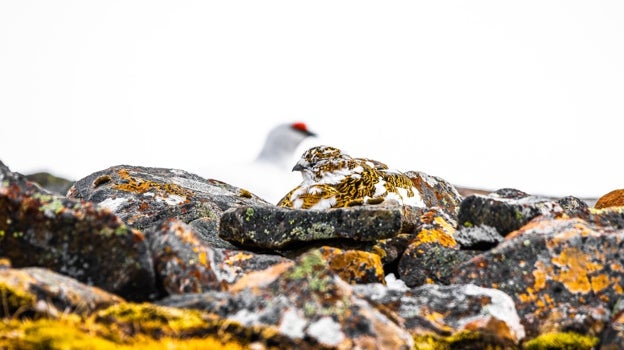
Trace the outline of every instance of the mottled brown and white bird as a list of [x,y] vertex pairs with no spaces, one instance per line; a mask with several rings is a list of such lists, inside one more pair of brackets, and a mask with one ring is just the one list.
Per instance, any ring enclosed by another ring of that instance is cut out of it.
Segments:
[[305,151],[292,170],[301,172],[303,180],[300,185],[294,188],[278,202],[278,206],[299,209],[323,209],[368,204],[377,204],[392,200],[400,204],[421,207],[426,207],[420,195],[408,176],[398,171],[391,170],[382,162],[364,158],[353,158],[337,148],[323,145],[310,148]]

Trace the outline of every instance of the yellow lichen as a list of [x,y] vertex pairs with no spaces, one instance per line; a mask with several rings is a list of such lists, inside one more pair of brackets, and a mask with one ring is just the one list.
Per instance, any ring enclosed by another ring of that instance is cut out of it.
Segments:
[[12,317],[17,316],[24,311],[32,309],[35,304],[36,300],[34,295],[15,287],[4,283],[0,283],[0,315],[4,317]]
[[84,320],[74,315],[64,315],[60,319],[52,320],[48,319],[28,320],[21,321],[15,320],[5,320],[0,323],[0,349],[47,349],[56,350],[91,349],[95,350],[112,349],[121,349],[125,350],[136,349],[154,350],[167,349],[229,349],[236,350],[245,348],[238,341],[226,341],[219,334],[184,339],[168,336],[157,339],[140,334],[130,337],[121,337],[115,334],[120,331],[112,327],[103,327],[90,319]]
[[587,293],[592,290],[588,275],[603,267],[599,264],[592,262],[592,258],[577,248],[571,247],[565,247],[558,256],[553,256],[551,260],[557,266],[561,267],[557,274],[551,275],[552,279],[561,283],[572,293]]
[[442,336],[434,334],[413,335],[414,345],[413,349],[426,350],[446,350],[467,348],[474,349],[478,348],[486,350],[503,349],[507,348],[507,347],[493,340],[487,340],[485,335],[479,332],[465,330],[446,336]]
[[587,350],[591,349],[598,344],[599,339],[597,337],[589,336],[571,332],[555,332],[551,333],[545,333],[523,344],[523,349],[528,350],[540,350],[561,349],[580,350],[587,349]]

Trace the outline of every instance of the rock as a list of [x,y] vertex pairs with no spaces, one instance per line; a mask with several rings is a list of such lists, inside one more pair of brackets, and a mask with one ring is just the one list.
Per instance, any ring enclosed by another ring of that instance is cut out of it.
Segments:
[[621,243],[624,238],[624,231],[593,225],[579,218],[559,218],[539,217],[509,236],[507,240],[488,252],[479,255],[457,267],[455,276],[451,279],[452,283],[473,283],[480,286],[496,288],[513,296],[519,314],[530,338],[549,332],[566,332],[571,331],[592,336],[599,334],[608,320],[609,312],[620,295],[624,292],[621,282],[624,278],[624,260],[621,254]]
[[346,208],[335,208],[328,210],[300,210],[260,205],[262,206],[244,206],[231,209],[222,214],[219,236],[226,240],[246,247],[268,249],[283,249],[310,242],[317,241],[340,239],[369,242],[394,237],[400,233],[411,232],[415,226],[417,217],[413,212],[420,212],[420,208],[401,206],[370,205]]
[[328,246],[320,248],[320,251],[326,261],[329,268],[345,281],[351,284],[368,283],[381,283],[385,284],[384,275],[384,271],[380,256],[376,254],[357,250],[344,250]]
[[620,206],[624,206],[624,189],[616,189],[600,197],[596,202],[594,206],[597,209],[602,209],[612,207]]
[[565,213],[560,204],[553,200],[529,195],[521,191],[513,189],[501,189],[486,196],[480,195],[473,195],[465,198],[461,203],[458,216],[458,222],[460,226],[467,227],[472,227],[484,225],[496,229],[501,236],[505,236],[509,233],[518,229],[530,221],[534,217],[542,215],[556,216]]
[[[209,229],[218,227],[222,212],[230,208],[245,205],[269,205],[265,201],[246,191],[216,180],[207,180],[182,170],[119,165],[97,172],[77,181],[69,191],[68,197],[91,201],[109,209],[131,227],[142,230],[167,219],[174,218],[190,224],[195,220],[203,220],[203,224],[197,227]],[[205,232],[199,231],[204,236],[217,237],[217,232]]]
[[55,194],[62,195],[66,195],[68,190],[72,186],[74,182],[70,180],[64,178],[58,177],[47,172],[36,172],[38,173],[28,174],[25,176],[28,181],[34,182],[49,191]]
[[624,298],[619,298],[612,311],[610,321],[602,335],[600,343],[603,350],[620,350],[624,345]]
[[415,348],[458,349],[515,348],[525,336],[524,329],[516,312],[512,298],[508,295],[495,289],[483,288],[472,285],[453,285],[445,286],[430,284],[411,289],[391,289],[379,284],[353,286],[355,294],[369,301],[389,315],[393,320],[411,333],[415,341]]
[[462,249],[486,251],[494,247],[501,242],[504,241],[504,237],[500,235],[498,231],[493,227],[482,224],[478,226],[462,227],[455,231],[454,237],[456,241],[461,247]]
[[0,163],[0,255],[10,259],[14,267],[42,266],[90,285],[96,286],[130,300],[147,300],[156,296],[155,278],[147,245],[141,232],[129,228],[106,208],[97,207],[93,203],[71,199],[55,195],[26,180],[23,175],[11,172],[4,164]]
[[235,283],[239,278],[250,272],[265,269],[272,265],[287,261],[289,260],[278,255],[259,254],[238,249],[234,250],[229,249],[215,248],[201,239],[195,227],[186,224],[179,220],[169,219],[155,229],[146,231],[153,257],[155,272],[165,291],[163,295],[189,293],[200,293],[205,291],[227,289],[228,285]]
[[427,283],[437,283],[448,284],[454,268],[457,264],[467,259],[467,254],[459,250],[459,245],[453,237],[455,230],[455,222],[440,210],[434,209],[427,212],[421,216],[419,225],[416,230],[415,238],[411,242],[401,257],[398,264],[398,273],[401,279],[410,287],[418,286]]
[[306,348],[321,347],[325,348],[400,349],[413,349],[413,341],[410,335],[387,317],[362,299],[355,296],[351,285],[347,284],[328,268],[320,251],[314,250],[303,255],[295,262],[276,265],[266,271],[254,273],[236,283],[227,294],[220,292],[210,292],[198,295],[176,295],[162,300],[158,304],[176,307],[192,308],[215,313],[226,320],[239,323],[246,327],[266,327],[290,339],[294,348]]
[[405,173],[412,181],[419,192],[427,208],[436,207],[443,211],[455,220],[456,220],[460,204],[463,198],[454,186],[445,180],[436,176],[432,176],[422,172],[416,171],[409,171]]
[[47,269],[39,268],[25,268],[17,269],[7,268],[0,270],[0,293],[2,297],[4,307],[0,309],[0,316],[12,318],[17,317],[21,318],[26,317],[43,316],[58,317],[68,311],[74,314],[88,315],[96,311],[124,301],[122,298],[106,292],[98,288],[83,284],[74,279],[61,275]]

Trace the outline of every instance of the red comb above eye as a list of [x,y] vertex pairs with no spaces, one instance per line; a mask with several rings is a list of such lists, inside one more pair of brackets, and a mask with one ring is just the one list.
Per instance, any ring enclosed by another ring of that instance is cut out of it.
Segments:
[[295,122],[297,123],[293,123],[292,126],[293,128],[302,131],[308,131],[306,124],[302,122]]

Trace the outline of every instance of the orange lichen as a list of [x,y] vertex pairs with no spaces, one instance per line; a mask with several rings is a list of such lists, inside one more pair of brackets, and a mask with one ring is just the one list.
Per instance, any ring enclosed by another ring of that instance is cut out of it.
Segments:
[[127,192],[140,193],[145,193],[149,191],[155,191],[164,196],[171,195],[175,195],[186,198],[191,196],[193,193],[185,189],[178,185],[169,183],[160,183],[153,181],[136,179],[130,175],[127,169],[121,169],[116,173],[124,180],[123,183],[118,183],[113,186],[115,189]]
[[557,266],[561,267],[560,271],[552,276],[553,280],[560,282],[572,293],[587,293],[592,290],[588,275],[590,273],[597,271],[603,267],[599,264],[592,261],[592,258],[578,249],[573,247],[567,247],[562,250],[560,255],[552,257],[551,261]]
[[457,248],[458,244],[452,236],[446,232],[442,230],[434,229],[424,229],[419,232],[416,238],[415,243],[417,245],[428,243],[437,243],[443,246],[451,248]]
[[322,247],[321,251],[323,258],[328,261],[328,266],[344,280],[352,284],[359,283],[365,283],[376,282],[385,283],[383,265],[380,257],[376,254],[368,252],[355,250],[343,250],[331,247]]
[[229,256],[224,260],[225,264],[232,266],[234,263],[247,260],[253,257],[253,255],[251,254],[247,254],[242,252],[238,252],[237,254]]
[[536,269],[532,273],[535,281],[534,286],[536,290],[540,290],[546,287],[546,278],[547,276],[545,272],[545,267],[542,261],[537,261],[535,264]]
[[611,282],[609,276],[603,274],[597,276],[591,277],[591,286],[593,291],[595,292],[599,292],[607,288],[611,285]]

